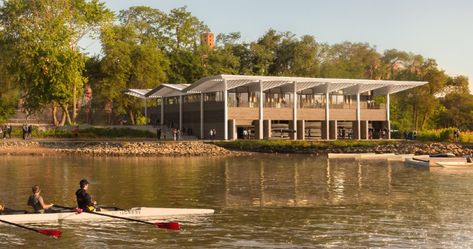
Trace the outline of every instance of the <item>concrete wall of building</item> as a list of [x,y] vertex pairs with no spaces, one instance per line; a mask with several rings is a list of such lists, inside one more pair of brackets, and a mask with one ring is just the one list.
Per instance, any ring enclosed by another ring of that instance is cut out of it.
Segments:
[[385,121],[386,119],[386,110],[384,109],[361,109],[360,113],[361,119],[361,120],[380,121]]
[[298,111],[297,116],[298,120],[321,120],[319,121],[325,120],[325,109],[319,109],[301,108],[303,109],[298,109]]
[[222,102],[204,102],[204,131],[205,137],[209,137],[208,136],[210,129],[216,129],[216,139],[224,139],[224,103]]

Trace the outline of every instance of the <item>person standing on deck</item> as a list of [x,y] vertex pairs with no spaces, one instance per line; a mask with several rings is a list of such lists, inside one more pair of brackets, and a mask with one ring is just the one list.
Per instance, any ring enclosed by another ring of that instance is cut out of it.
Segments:
[[37,185],[36,185],[32,187],[32,190],[33,194],[28,198],[27,205],[32,207],[33,208],[35,213],[43,213],[55,205],[53,204],[45,204],[43,199],[41,195],[40,196],[41,191],[39,186]]
[[79,208],[87,212],[91,212],[95,211],[96,207],[95,209],[96,202],[92,200],[91,196],[90,195],[87,191],[89,183],[86,179],[82,179],[80,182],[80,187],[81,188],[76,191],[77,204],[78,208]]

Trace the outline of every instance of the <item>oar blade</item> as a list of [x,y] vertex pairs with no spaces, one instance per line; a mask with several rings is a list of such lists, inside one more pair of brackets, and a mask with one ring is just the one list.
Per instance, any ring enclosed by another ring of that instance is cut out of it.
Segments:
[[180,224],[176,222],[158,222],[154,224],[159,228],[169,229],[172,230],[180,230]]
[[61,236],[62,232],[59,230],[46,229],[42,230],[38,230],[39,233],[45,235],[50,236],[56,239],[57,239]]

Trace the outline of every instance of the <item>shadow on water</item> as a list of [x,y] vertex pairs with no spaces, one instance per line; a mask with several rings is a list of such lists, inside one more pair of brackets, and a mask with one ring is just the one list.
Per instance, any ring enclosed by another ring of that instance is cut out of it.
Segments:
[[80,179],[86,178],[91,182],[90,191],[101,204],[122,207],[146,206],[200,208],[216,208],[216,214],[208,216],[175,218],[184,226],[181,232],[170,232],[141,225],[118,221],[83,223],[53,223],[46,226],[64,230],[63,238],[54,241],[28,232],[5,226],[0,226],[0,247],[22,247],[105,248],[110,247],[133,248],[138,246],[142,248],[170,247],[233,248],[250,247],[261,248],[342,247],[346,248],[357,247],[473,247],[473,221],[471,217],[473,197],[473,172],[455,172],[422,170],[405,167],[403,163],[383,160],[371,161],[360,161],[310,156],[280,155],[263,155],[250,157],[220,158],[105,158],[79,157],[4,157],[0,159],[0,198],[11,207],[25,209],[31,185],[38,184],[42,187],[45,201],[74,206],[74,195]]

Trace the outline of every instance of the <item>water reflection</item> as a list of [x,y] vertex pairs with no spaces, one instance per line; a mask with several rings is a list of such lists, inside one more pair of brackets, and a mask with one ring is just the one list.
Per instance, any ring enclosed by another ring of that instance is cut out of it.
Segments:
[[81,178],[87,178],[91,182],[90,191],[100,203],[122,207],[143,206],[216,208],[216,215],[193,218],[179,218],[185,229],[178,233],[154,230],[140,225],[117,221],[102,223],[71,223],[51,224],[47,226],[64,230],[64,239],[52,242],[35,234],[0,225],[0,247],[57,248],[97,248],[112,247],[129,248],[184,247],[219,248],[264,247],[268,248],[335,247],[352,248],[367,247],[421,247],[425,248],[442,247],[473,247],[473,238],[473,172],[424,170],[406,167],[400,162],[381,160],[377,161],[329,160],[325,157],[273,155],[267,156],[228,158],[158,158],[22,157],[0,157],[0,198],[11,207],[26,208],[26,199],[33,184],[41,185],[45,201],[74,206],[74,193]]
[[[303,207],[321,205],[343,205],[366,201],[373,202],[379,201],[384,202],[384,198],[378,198],[391,194],[393,177],[398,171],[402,172],[406,169],[402,163],[389,162],[384,160],[376,161],[359,161],[310,157],[312,158],[300,158],[296,164],[288,165],[289,160],[266,158],[255,163],[247,163],[240,161],[225,161],[224,183],[225,187],[224,208],[245,206],[266,207],[279,207],[286,206]],[[406,198],[402,193],[394,193],[392,201]]]

